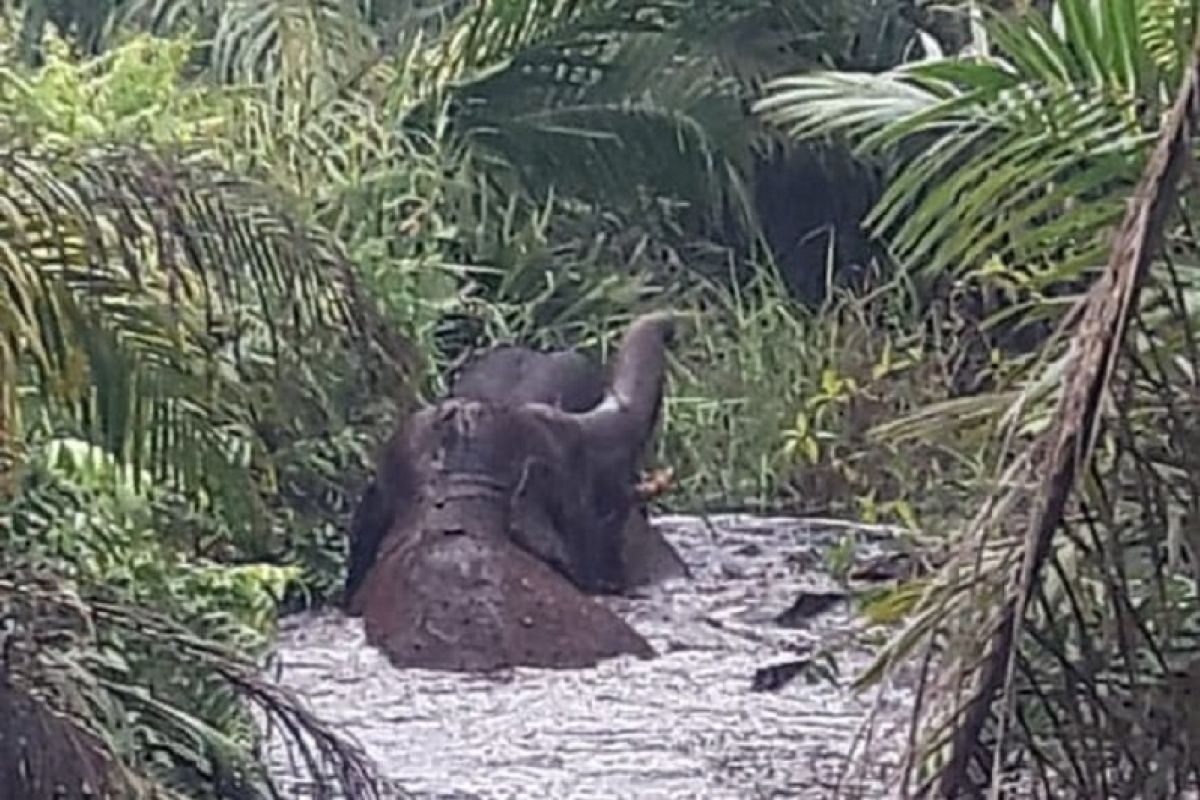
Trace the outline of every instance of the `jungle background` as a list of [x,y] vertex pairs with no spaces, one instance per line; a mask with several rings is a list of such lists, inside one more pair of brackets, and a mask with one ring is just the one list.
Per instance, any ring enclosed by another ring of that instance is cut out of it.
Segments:
[[676,354],[656,460],[677,475],[663,508],[817,513],[899,525],[927,568],[860,602],[868,623],[898,623],[864,685],[915,658],[924,676],[903,782],[958,797],[1018,771],[1058,797],[1172,797],[1198,778],[1198,512],[1195,173],[1190,157],[1197,1],[1183,0],[922,3],[917,0],[473,0],[8,0],[0,21],[0,797],[272,797],[272,784],[258,762],[255,714],[272,717],[331,765],[352,797],[373,795],[372,766],[258,671],[280,612],[335,600],[344,562],[344,525],[371,468],[372,448],[406,408],[441,391],[443,375],[472,349],[500,341],[583,348],[601,357],[637,312],[672,305],[693,318]]

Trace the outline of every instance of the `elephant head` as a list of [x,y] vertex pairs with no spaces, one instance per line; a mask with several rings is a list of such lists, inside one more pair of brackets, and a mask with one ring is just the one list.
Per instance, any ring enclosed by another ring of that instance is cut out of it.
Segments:
[[[520,346],[499,346],[465,362],[451,385],[449,395],[512,406],[536,403],[551,405],[572,413],[592,410],[604,399],[607,382],[604,368],[580,353],[570,350],[543,352]],[[650,436],[661,400],[661,375],[665,367],[664,354],[671,335],[669,315],[645,315],[634,322],[611,372],[624,377],[625,385],[614,384],[613,396],[638,395],[638,389],[630,383],[638,376],[657,377],[657,387],[646,394],[655,410],[642,440],[623,440],[624,447],[606,449],[606,453],[616,457],[604,472],[617,482],[609,490],[624,491],[628,488],[621,469],[628,468],[630,481],[634,479],[641,447]],[[618,533],[622,561],[620,587],[626,589],[656,583],[669,578],[689,576],[685,562],[662,534],[650,525],[645,504],[640,502],[633,505]],[[608,520],[607,529],[617,527],[616,520]],[[624,503],[609,504],[608,507],[623,507]],[[620,367],[622,357],[627,365]]]
[[[362,613],[369,641],[382,649],[396,665],[473,670],[519,665],[558,667],[584,666],[621,652],[651,656],[650,645],[617,616],[584,593],[624,588],[639,571],[629,568],[629,535],[658,536],[644,521],[634,489],[636,467],[660,412],[667,348],[674,330],[671,314],[639,317],[627,332],[599,401],[581,411],[588,383],[598,376],[575,358],[515,351],[481,360],[456,381],[455,395],[411,415],[382,449],[375,479],[355,514],[346,600],[352,613]],[[512,369],[507,385],[497,365]]]

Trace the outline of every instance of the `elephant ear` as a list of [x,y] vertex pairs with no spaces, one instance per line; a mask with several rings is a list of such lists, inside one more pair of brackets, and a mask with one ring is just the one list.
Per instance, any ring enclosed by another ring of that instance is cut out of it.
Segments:
[[410,539],[388,547],[363,587],[363,616],[368,642],[383,651],[397,667],[482,671],[518,666],[549,668],[583,668],[620,654],[653,657],[652,647],[614,612],[579,591],[555,571],[502,536],[475,536],[433,525],[424,527]]
[[394,513],[394,509],[381,489],[377,478],[371,478],[353,514],[348,534],[347,573],[342,594],[343,605],[348,614],[357,615],[360,610],[355,596],[374,562],[380,543]]
[[419,467],[413,440],[429,428],[430,408],[412,413],[381,447],[376,459],[376,472],[355,509],[350,525],[347,575],[341,599],[346,613],[355,616],[361,613],[360,590],[377,559],[380,547],[402,513],[416,502],[419,483],[418,476]]

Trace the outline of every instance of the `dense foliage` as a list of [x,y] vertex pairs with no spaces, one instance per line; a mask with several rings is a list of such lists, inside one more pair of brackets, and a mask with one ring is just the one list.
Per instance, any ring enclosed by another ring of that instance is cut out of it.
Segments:
[[336,543],[354,484],[355,453],[366,454],[372,397],[401,401],[411,357],[407,346],[388,331],[338,241],[292,212],[269,184],[229,171],[206,144],[227,99],[177,85],[187,45],[136,40],[97,64],[76,65],[59,44],[37,74],[9,67],[0,93],[7,148],[0,157],[0,249],[5,279],[0,292],[0,438],[7,464],[0,504],[4,578],[0,596],[12,652],[3,674],[4,731],[7,797],[50,797],[57,779],[72,793],[107,786],[130,795],[264,793],[271,786],[251,750],[258,735],[247,712],[255,705],[296,733],[308,729],[312,754],[331,761],[347,783],[370,788],[358,755],[257,674],[284,588],[336,580],[323,542]]
[[[145,796],[260,797],[273,790],[256,757],[255,713],[273,715],[326,762],[315,766],[359,796],[372,792],[368,766],[288,697],[256,677],[279,607],[332,598],[343,567],[342,531],[380,435],[409,402],[439,392],[445,371],[473,347],[499,341],[586,347],[601,356],[632,315],[657,304],[690,309],[698,322],[677,355],[657,458],[675,469],[674,507],[828,511],[899,522],[943,546],[945,565],[868,606],[871,620],[911,615],[867,680],[920,653],[934,673],[913,722],[921,729],[905,779],[937,781],[950,796],[1017,770],[1077,796],[1116,796],[1191,780],[1191,709],[1178,695],[1194,688],[1196,466],[1192,458],[1194,188],[1167,177],[1142,193],[1112,259],[1112,233],[1145,171],[1183,158],[1152,158],[1187,79],[1200,5],[1193,0],[1058,0],[1052,3],[964,3],[971,18],[905,0],[687,3],[506,0],[429,4],[320,0],[110,0],[81,3],[23,0],[0,13],[0,601],[6,653],[0,677],[0,764],[25,764],[0,780],[0,797],[52,797],[51,780]],[[1048,442],[1082,430],[1078,481],[1055,465]],[[1087,343],[1112,341],[1113,358],[1090,369]],[[1176,750],[1142,751],[1138,740],[1178,742]],[[1044,500],[1070,490],[1065,512]]]
[[[281,3],[254,11],[240,3],[20,3],[3,16],[8,46],[0,72],[1,165],[0,441],[5,449],[2,601],[19,657],[6,661],[2,693],[13,774],[5,789],[26,798],[107,786],[131,795],[258,796],[273,791],[256,758],[252,706],[277,717],[329,764],[312,766],[362,794],[372,787],[357,754],[255,675],[280,604],[330,597],[343,571],[342,530],[380,433],[414,396],[439,391],[443,368],[473,345],[505,339],[606,349],[612,334],[647,305],[666,303],[705,309],[707,322],[677,374],[661,456],[680,465],[680,502],[762,506],[787,500],[796,464],[816,461],[854,485],[810,500],[849,500],[874,481],[831,430],[864,422],[855,406],[902,364],[892,345],[872,339],[865,359],[839,365],[836,350],[867,342],[873,312],[848,304],[844,330],[826,331],[821,314],[792,302],[769,271],[750,281],[761,242],[752,188],[759,146],[773,138],[743,110],[764,75],[836,54],[845,65],[894,56],[855,44],[866,15],[784,17],[767,5],[722,6],[484,3],[420,19],[354,3]],[[788,33],[792,55],[773,64],[747,62],[743,39]],[[797,361],[784,331],[813,344],[811,361]],[[821,47],[799,47],[814,30],[829,35]],[[758,396],[772,401],[751,417],[744,410]]]
[[954,535],[952,557],[913,599],[912,624],[881,656],[881,666],[915,651],[924,655],[929,682],[914,718],[925,736],[904,776],[950,798],[1024,774],[1044,796],[1179,796],[1195,784],[1196,618],[1200,611],[1193,526],[1197,475],[1191,431],[1196,358],[1193,340],[1196,249],[1194,183],[1180,178],[1191,169],[1197,104],[1197,2],[1057,0],[1047,10],[985,17],[976,34],[974,58],[939,55],[877,74],[826,72],[780,78],[757,108],[799,136],[848,136],[862,150],[907,153],[869,220],[913,269],[952,273],[1008,296],[1007,319],[1053,322],[1055,333],[1042,339],[1034,357],[1010,363],[997,392],[944,404],[892,429],[901,436],[923,438],[930,428],[987,429],[990,466],[980,487],[981,510]]

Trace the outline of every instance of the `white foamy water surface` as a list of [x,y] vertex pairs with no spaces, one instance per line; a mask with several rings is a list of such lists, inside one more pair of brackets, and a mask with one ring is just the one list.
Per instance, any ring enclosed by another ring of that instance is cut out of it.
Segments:
[[[651,588],[637,597],[604,599],[655,645],[655,659],[618,658],[588,670],[560,671],[516,669],[492,677],[394,668],[364,640],[361,622],[328,610],[283,619],[274,675],[305,698],[317,715],[360,743],[405,795],[426,798],[713,798],[829,797],[846,763],[846,754],[869,713],[882,722],[872,745],[872,761],[894,765],[902,745],[912,695],[903,688],[852,694],[847,684],[870,659],[869,647],[852,633],[845,603],[792,629],[772,621],[803,590],[829,590],[820,555],[840,536],[797,520],[729,516],[659,518],[655,522],[686,558],[694,577]],[[836,646],[838,684],[799,677],[776,691],[751,691],[757,669],[802,658],[830,645]],[[877,798],[887,795],[876,766],[851,781],[858,797]],[[270,751],[278,772],[290,773],[287,756],[277,742]],[[292,797],[312,796],[301,782],[283,779]]]

